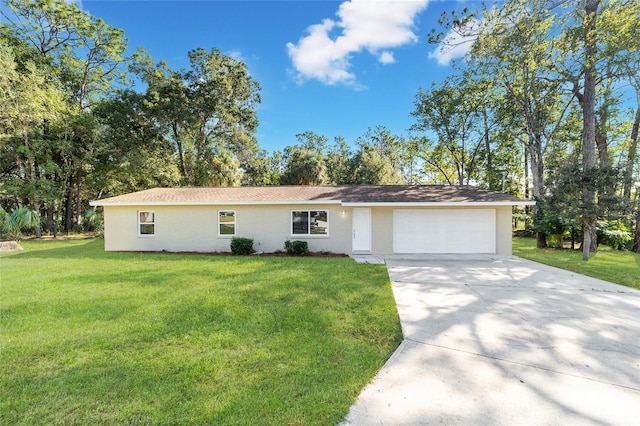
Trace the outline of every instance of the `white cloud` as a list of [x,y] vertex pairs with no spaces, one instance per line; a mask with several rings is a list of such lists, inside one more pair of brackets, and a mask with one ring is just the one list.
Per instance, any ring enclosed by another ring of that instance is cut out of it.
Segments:
[[[357,86],[355,74],[350,71],[352,55],[365,50],[376,56],[381,63],[388,64],[395,62],[393,54],[388,50],[379,53],[380,50],[393,48],[418,41],[418,37],[413,32],[414,21],[417,14],[427,7],[429,0],[350,0],[342,3],[337,13],[338,20],[326,19],[319,24],[312,25],[307,28],[307,35],[301,38],[297,44],[288,43],[287,48],[299,80],[317,79],[325,84],[331,85],[340,83]],[[334,31],[338,32],[338,36],[331,36]]]
[[393,53],[388,51],[383,51],[380,55],[378,59],[383,64],[390,64],[395,63],[395,59]]
[[226,55],[239,62],[245,62],[246,64],[246,60],[243,55],[241,51],[237,50],[234,50],[227,52]]
[[436,59],[439,65],[447,66],[455,59],[463,57],[467,54],[476,38],[473,34],[482,25],[482,21],[477,19],[472,19],[465,24],[463,28],[454,29],[450,30],[435,50],[429,53],[428,57],[432,59]]
[[82,0],[63,0],[67,3],[71,4],[75,4],[77,5],[79,9],[83,9],[83,7]]

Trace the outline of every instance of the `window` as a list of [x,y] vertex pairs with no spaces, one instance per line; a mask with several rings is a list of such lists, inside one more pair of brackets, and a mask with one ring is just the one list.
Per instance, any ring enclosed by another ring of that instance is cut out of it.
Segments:
[[220,210],[222,211],[218,211],[218,236],[234,236],[236,233],[236,215],[235,211],[224,211]]
[[155,236],[155,216],[154,212],[147,212],[140,211],[138,214],[138,236]]
[[292,223],[291,231],[293,235],[328,235],[328,211],[324,210],[319,210],[317,211],[292,211],[291,219]]

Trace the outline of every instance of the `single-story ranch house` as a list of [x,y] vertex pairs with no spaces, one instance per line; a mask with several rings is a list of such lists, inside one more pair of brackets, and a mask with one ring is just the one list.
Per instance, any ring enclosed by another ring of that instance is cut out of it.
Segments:
[[289,186],[156,188],[90,202],[92,206],[102,206],[104,210],[105,250],[112,251],[228,252],[232,236],[253,238],[256,251],[271,252],[282,250],[285,240],[306,240],[310,250],[350,254],[471,253],[511,254],[512,205],[533,205],[532,201],[468,186],[413,186]]

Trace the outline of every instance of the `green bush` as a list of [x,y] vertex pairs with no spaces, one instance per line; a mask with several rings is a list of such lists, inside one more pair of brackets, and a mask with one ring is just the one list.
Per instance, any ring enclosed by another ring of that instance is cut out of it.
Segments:
[[286,240],[284,246],[286,251],[289,255],[298,256],[303,256],[307,255],[309,251],[308,248],[308,244],[306,241],[296,240],[292,241]]
[[230,245],[231,253],[235,255],[250,255],[253,251],[253,239],[240,237],[232,237]]
[[611,221],[598,221],[597,223],[598,243],[607,245],[614,249],[619,250],[630,249],[633,242],[633,237],[632,230],[622,222],[613,220]]

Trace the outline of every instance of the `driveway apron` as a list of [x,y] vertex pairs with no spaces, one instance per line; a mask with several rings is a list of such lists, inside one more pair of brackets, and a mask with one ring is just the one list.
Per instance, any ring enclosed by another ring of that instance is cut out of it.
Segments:
[[350,409],[345,424],[362,425],[485,424],[595,424],[640,425],[640,291],[514,257],[482,256],[457,256],[415,260],[388,259],[387,263],[404,335],[403,342]]

